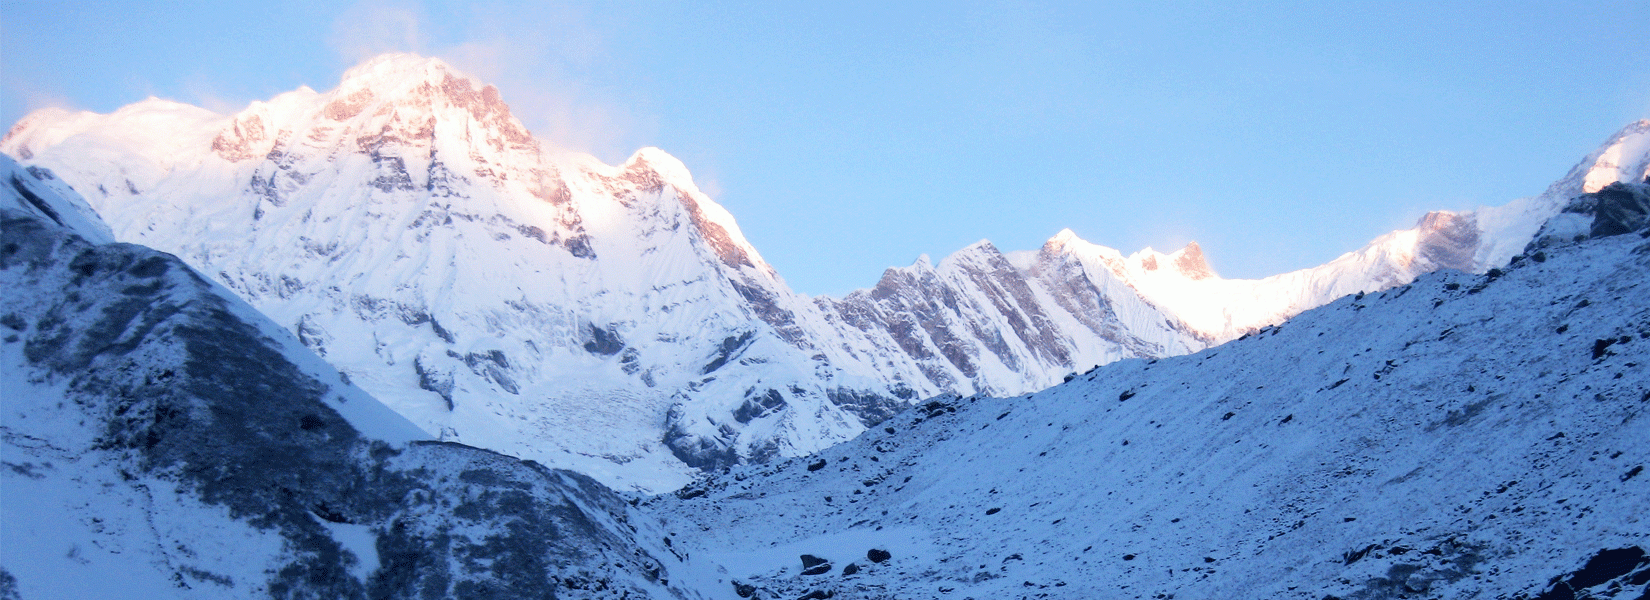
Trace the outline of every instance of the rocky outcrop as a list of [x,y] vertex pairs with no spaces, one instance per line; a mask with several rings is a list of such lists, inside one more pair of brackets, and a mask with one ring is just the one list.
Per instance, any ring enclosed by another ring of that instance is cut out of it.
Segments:
[[1593,209],[1594,219],[1589,232],[1591,237],[1601,237],[1623,234],[1638,231],[1650,223],[1650,177],[1640,184],[1613,183],[1593,194],[1596,199]]

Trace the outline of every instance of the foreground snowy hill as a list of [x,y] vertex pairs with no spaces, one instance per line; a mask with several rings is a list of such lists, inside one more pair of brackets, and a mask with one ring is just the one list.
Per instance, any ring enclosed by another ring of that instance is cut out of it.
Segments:
[[364,389],[439,439],[462,442],[585,472],[613,486],[658,491],[676,488],[700,470],[812,452],[849,439],[917,400],[944,393],[1010,395],[1042,389],[1075,372],[1123,359],[1186,355],[1347,294],[1385,289],[1441,267],[1480,271],[1501,265],[1571,196],[1617,181],[1642,180],[1650,150],[1650,122],[1630,125],[1543,195],[1504,207],[1461,214],[1437,213],[1324,266],[1257,281],[1224,280],[1210,270],[1196,245],[1165,255],[1148,249],[1129,256],[1062,232],[1037,251],[1004,254],[984,240],[939,261],[889,269],[875,287],[837,298],[796,295],[743,237],[732,216],[697,188],[684,165],[658,149],[644,149],[616,167],[587,156],[546,150],[511,114],[496,90],[432,59],[388,54],[350,70],[336,89],[322,94],[304,87],[229,116],[154,98],[106,115],[45,110],[26,116],[0,143],[0,150],[55,171],[111,222],[116,239],[170,251],[254,305]]
[[1385,292],[1348,297],[1231,343],[1188,356],[1112,363],[1045,391],[1013,398],[953,397],[932,400],[847,443],[807,458],[735,468],[643,505],[691,556],[720,566],[694,577],[749,598],[1344,598],[1643,598],[1650,580],[1650,472],[1650,369],[1650,186],[1614,184],[1569,204],[1567,216],[1585,242],[1551,234],[1505,268],[1481,274],[1441,271]]
[[285,330],[168,254],[109,241],[107,229],[51,174],[0,157],[0,285],[6,292],[0,320],[0,502],[4,517],[0,546],[0,598],[542,598],[697,597],[668,581],[678,562],[649,525],[615,494],[588,477],[456,444],[428,441],[421,430],[343,379]]

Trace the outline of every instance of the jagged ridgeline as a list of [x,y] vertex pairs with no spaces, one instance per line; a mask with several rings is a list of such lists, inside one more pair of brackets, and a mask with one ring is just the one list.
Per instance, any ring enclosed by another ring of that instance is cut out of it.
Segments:
[[0,543],[0,598],[690,598],[670,577],[679,560],[657,541],[652,522],[590,477],[427,437],[420,429],[347,382],[285,330],[172,256],[137,245],[112,243],[90,209],[47,171],[0,158],[0,284],[7,291],[0,322],[3,476],[4,539]]
[[802,459],[737,467],[641,505],[683,534],[674,544],[695,556],[714,556],[725,569],[716,583],[744,598],[1263,598],[1326,600],[1497,598],[1510,600],[1643,599],[1650,593],[1650,474],[1650,288],[1650,182],[1614,182],[1575,198],[1508,265],[1477,274],[1441,270],[1387,291],[1349,296],[1248,336],[1189,356],[1124,361],[1081,374],[1048,390],[1013,398],[949,397],[926,400],[852,441]]
[[1480,272],[1503,266],[1569,198],[1614,182],[1642,180],[1650,122],[1620,131],[1544,194],[1499,208],[1427,215],[1414,229],[1394,232],[1323,266],[1252,282],[1219,278],[1195,244],[1167,254],[1147,249],[1129,256],[1061,232],[1036,251],[1003,252],[985,240],[940,260],[889,269],[875,285],[840,298],[797,295],[745,239],[733,217],[698,188],[684,165],[659,149],[643,149],[618,166],[551,148],[523,128],[496,89],[432,59],[388,54],[351,69],[330,92],[298,89],[229,115],[156,99],[103,115],[46,109],[23,118],[0,146],[27,164],[51,168],[103,214],[117,239],[170,252],[254,305],[363,388],[435,437],[579,470],[619,488],[674,490],[702,471],[807,454],[850,439],[910,404],[943,394],[1008,396],[1042,389],[1098,364],[1190,353],[1248,333],[1344,295],[1387,289],[1441,267]]

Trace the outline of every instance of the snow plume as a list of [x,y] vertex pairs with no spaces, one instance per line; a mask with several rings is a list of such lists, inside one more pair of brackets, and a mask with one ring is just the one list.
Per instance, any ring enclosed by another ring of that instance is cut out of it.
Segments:
[[381,53],[401,51],[422,51],[424,44],[421,25],[424,12],[416,3],[398,2],[390,0],[364,0],[349,7],[334,21],[330,42],[342,60],[349,64],[356,64]]
[[638,147],[649,146],[655,125],[652,117],[636,110],[634,101],[619,98],[607,77],[631,71],[616,62],[603,35],[584,9],[567,3],[547,3],[526,7],[505,7],[495,2],[475,4],[463,20],[462,43],[434,50],[456,66],[498,86],[528,127],[555,147],[594,154],[608,163],[619,163]]
[[595,155],[610,163],[621,162],[633,149],[648,145],[654,121],[618,98],[603,77],[628,70],[614,64],[603,36],[582,9],[565,3],[536,4],[530,7],[508,6],[494,2],[472,3],[462,8],[439,9],[416,2],[388,0],[363,0],[347,8],[333,24],[332,45],[342,61],[354,65],[386,52],[413,52],[442,59],[461,70],[497,86],[523,124],[554,147]]

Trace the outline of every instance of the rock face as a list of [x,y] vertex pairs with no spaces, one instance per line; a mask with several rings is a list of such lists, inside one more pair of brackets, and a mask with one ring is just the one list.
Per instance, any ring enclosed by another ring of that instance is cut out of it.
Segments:
[[1525,249],[1526,254],[1557,245],[1564,245],[1585,239],[1615,236],[1640,230],[1650,223],[1650,174],[1643,181],[1634,183],[1618,182],[1612,183],[1593,192],[1577,196],[1565,205],[1560,213],[1544,224]]
[[[547,149],[513,117],[497,90],[431,59],[389,54],[354,68],[329,93],[300,89],[229,115],[154,99],[105,115],[47,110],[28,115],[0,143],[0,150],[56,172],[113,225],[115,238],[173,253],[264,312],[359,385],[433,436],[579,470],[620,488],[660,491],[679,487],[699,471],[814,452],[859,434],[912,402],[941,394],[1013,395],[1052,386],[1068,375],[1118,360],[1183,355],[1250,332],[1342,295],[1384,289],[1439,267],[1482,271],[1505,262],[1563,202],[1542,200],[1468,215],[1437,214],[1322,267],[1258,281],[1221,280],[1194,244],[1168,255],[1147,250],[1128,256],[1061,232],[1037,251],[1004,253],[983,240],[940,261],[889,269],[874,287],[836,298],[796,295],[745,239],[731,215],[698,189],[684,165],[658,149],[643,149],[619,166]],[[1621,133],[1554,190],[1585,187],[1639,168],[1645,130]]]
[[1650,219],[1650,177],[1638,184],[1613,183],[1595,193],[1597,203],[1594,209],[1594,220],[1589,232],[1591,237],[1603,237],[1628,233],[1643,228]]
[[638,539],[659,539],[621,498],[585,475],[554,470],[480,449],[427,440],[418,428],[344,380],[286,331],[170,255],[134,245],[109,242],[97,228],[68,224],[77,204],[44,171],[24,171],[8,158],[0,161],[11,188],[0,192],[0,284],[8,289],[0,349],[4,410],[1,502],[7,510],[1,591],[19,598],[199,598],[680,597],[666,570],[680,561]]

